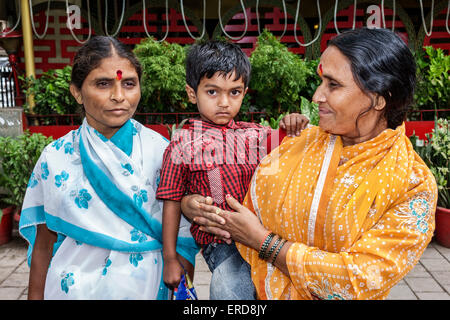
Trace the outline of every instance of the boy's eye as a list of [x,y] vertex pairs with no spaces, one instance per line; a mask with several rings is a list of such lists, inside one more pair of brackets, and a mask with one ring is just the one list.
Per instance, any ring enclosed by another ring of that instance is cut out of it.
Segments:
[[240,90],[236,89],[235,89],[231,91],[231,95],[236,96],[237,96],[242,92]]
[[206,92],[210,95],[215,95],[216,94],[216,90],[211,89]]

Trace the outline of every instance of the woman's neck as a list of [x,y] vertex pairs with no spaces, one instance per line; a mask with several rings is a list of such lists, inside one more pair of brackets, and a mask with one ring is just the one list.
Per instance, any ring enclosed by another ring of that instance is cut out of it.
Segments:
[[386,129],[388,128],[387,123],[387,121],[381,119],[373,129],[368,131],[363,129],[361,134],[356,137],[341,136],[342,141],[344,147],[353,145],[365,142],[376,137],[377,136]]

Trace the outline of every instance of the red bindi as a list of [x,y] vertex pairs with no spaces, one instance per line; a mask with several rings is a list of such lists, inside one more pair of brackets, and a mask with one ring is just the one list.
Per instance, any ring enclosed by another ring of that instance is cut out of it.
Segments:
[[122,78],[122,71],[121,70],[117,70],[116,75],[117,73],[116,80],[119,80],[119,82]]
[[319,76],[322,76],[323,74],[322,64],[319,64]]

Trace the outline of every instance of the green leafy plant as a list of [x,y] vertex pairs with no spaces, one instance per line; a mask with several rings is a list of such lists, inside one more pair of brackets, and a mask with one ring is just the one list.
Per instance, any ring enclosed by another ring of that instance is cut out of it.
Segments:
[[422,50],[415,53],[417,68],[417,83],[415,95],[415,105],[413,106],[415,110],[426,109],[431,109],[448,108],[450,105],[450,56],[445,54],[443,50],[439,48],[435,49],[429,45]]
[[172,126],[171,126],[167,124],[165,125],[168,130],[169,135],[170,139],[171,139],[176,130],[181,130],[185,124],[189,119],[190,118],[185,118],[187,119],[183,119],[178,125],[178,127],[176,124],[172,124]]
[[[22,78],[24,85],[24,91],[27,96],[34,95],[35,106],[33,108],[33,113],[42,115],[55,114],[73,114],[78,112],[79,108],[78,104],[69,91],[72,67],[71,66],[67,66],[62,69],[49,70],[36,79],[32,77]],[[25,112],[30,114],[30,105],[26,102],[23,106]]]
[[9,137],[0,137],[0,186],[4,188],[7,193],[3,196],[2,201],[20,208],[24,198],[28,182],[35,165],[44,147],[53,141],[52,137],[48,138],[39,133],[34,134],[27,131],[15,138]]
[[276,118],[271,117],[269,120],[267,120],[263,118],[260,119],[260,124],[264,126],[269,126],[273,129],[278,129],[281,120],[287,113],[287,112],[280,115]]
[[252,75],[249,87],[252,91],[251,93],[253,102],[257,110],[266,111],[268,117],[276,117],[284,112],[296,112],[300,111],[301,96],[305,95],[307,99],[310,99],[318,84],[318,78],[314,71],[318,61],[308,62],[292,52],[273,35],[265,29],[258,38],[257,46],[250,57],[252,68]]
[[417,138],[415,135],[411,137],[411,140],[415,149],[420,156],[431,170],[436,180],[438,187],[438,206],[446,208],[450,208],[450,121],[446,119],[438,119],[435,123],[435,127],[431,134],[427,134],[427,140],[421,145],[417,145]]
[[134,52],[139,59],[143,68],[143,72],[141,89],[142,93],[140,104],[139,112],[180,112],[197,111],[195,107],[189,103],[185,88],[185,63],[187,46],[183,47],[177,43],[157,42],[152,38],[148,38],[135,47]]

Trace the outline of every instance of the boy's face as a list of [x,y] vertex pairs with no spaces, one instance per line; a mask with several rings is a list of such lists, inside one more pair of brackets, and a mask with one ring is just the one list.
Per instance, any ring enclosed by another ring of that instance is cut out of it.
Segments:
[[242,77],[235,81],[235,73],[234,72],[224,75],[217,71],[211,78],[204,77],[201,79],[196,92],[188,85],[186,85],[186,89],[190,102],[197,105],[199,111],[202,119],[212,122],[219,125],[225,125],[237,115],[240,109],[244,97],[247,91]]

